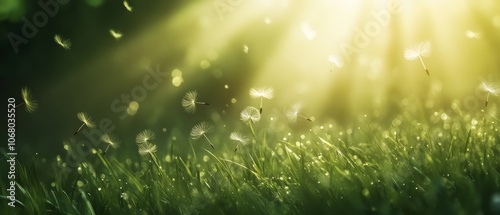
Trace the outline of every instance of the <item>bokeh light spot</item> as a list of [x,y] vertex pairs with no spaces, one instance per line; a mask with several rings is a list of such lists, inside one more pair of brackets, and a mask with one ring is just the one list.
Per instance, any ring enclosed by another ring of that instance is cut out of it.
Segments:
[[179,76],[176,76],[178,77],[174,77],[172,80],[172,84],[176,87],[179,87],[183,82],[183,78]]
[[137,112],[139,108],[139,103],[136,101],[132,101],[131,103],[130,101],[128,108],[127,107],[127,112],[130,116],[134,116]]
[[200,63],[200,68],[206,70],[204,69],[208,69],[210,66],[210,62],[207,60],[202,60]]

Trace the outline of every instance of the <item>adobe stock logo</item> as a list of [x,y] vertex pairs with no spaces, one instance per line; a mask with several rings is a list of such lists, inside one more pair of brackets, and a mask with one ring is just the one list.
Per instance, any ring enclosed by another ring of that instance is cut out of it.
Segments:
[[23,25],[21,28],[21,35],[11,32],[7,33],[7,37],[12,46],[15,53],[17,54],[19,51],[19,46],[22,44],[27,44],[30,39],[34,38],[37,34],[39,29],[47,25],[49,20],[49,16],[52,17],[56,16],[59,11],[60,5],[68,4],[69,0],[49,0],[45,1],[41,0],[37,2],[41,9],[33,14],[31,20],[25,17],[22,18]]
[[215,10],[221,21],[224,21],[226,16],[227,15],[233,11],[236,7],[242,4],[242,0],[214,0],[212,3]]

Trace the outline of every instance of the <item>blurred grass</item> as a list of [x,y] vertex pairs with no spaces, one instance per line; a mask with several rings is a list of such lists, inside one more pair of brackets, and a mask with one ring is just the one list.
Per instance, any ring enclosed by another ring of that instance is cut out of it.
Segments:
[[[37,156],[30,162],[22,162],[19,167],[17,194],[19,202],[14,210],[2,204],[2,211],[20,214],[288,214],[486,214],[499,213],[490,209],[491,196],[500,190],[499,178],[500,162],[495,158],[500,152],[498,125],[500,121],[496,116],[496,111],[469,113],[456,108],[435,112],[426,118],[421,118],[419,109],[409,108],[404,112],[387,123],[380,123],[379,119],[365,115],[361,117],[348,128],[342,128],[330,123],[314,125],[308,131],[296,133],[288,126],[284,126],[274,134],[278,139],[269,138],[265,125],[256,126],[255,142],[241,147],[235,153],[233,145],[223,147],[226,152],[194,149],[206,145],[189,143],[193,154],[176,154],[170,145],[159,148],[158,159],[160,169],[147,155],[141,160],[120,160],[110,153],[105,156],[96,153],[86,157],[79,165],[78,171],[68,172],[63,171],[65,164],[60,160],[52,181],[39,181],[38,173],[43,170],[37,167],[39,162]],[[225,134],[213,132],[219,142],[215,144],[221,147]],[[2,198],[5,198],[6,183],[1,181]],[[171,155],[170,159],[162,159],[162,155]]]

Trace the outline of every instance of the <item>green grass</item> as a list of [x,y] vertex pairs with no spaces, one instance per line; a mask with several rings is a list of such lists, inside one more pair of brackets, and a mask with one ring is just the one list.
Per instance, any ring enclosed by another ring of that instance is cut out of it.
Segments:
[[[500,121],[496,116],[496,111],[468,113],[455,108],[448,111],[431,112],[430,117],[419,118],[420,112],[409,109],[390,120],[365,115],[347,127],[340,127],[332,123],[317,124],[301,132],[295,131],[288,126],[275,126],[285,122],[262,123],[253,125],[257,135],[254,143],[240,147],[235,153],[234,144],[223,146],[229,136],[221,131],[212,133],[217,150],[213,151],[204,143],[183,143],[185,147],[192,147],[189,154],[176,154],[172,145],[162,145],[156,153],[158,165],[152,160],[153,156],[145,156],[140,160],[121,160],[113,156],[119,149],[102,156],[98,153],[85,157],[78,171],[69,172],[59,171],[54,173],[53,181],[39,181],[36,175],[45,170],[37,168],[39,161],[25,162],[19,167],[18,182],[18,203],[15,212],[22,214],[115,214],[452,214],[491,214],[491,196],[500,190],[500,150],[498,125]],[[62,160],[57,163],[62,171],[64,164]],[[7,187],[2,181],[1,187],[4,193]],[[246,125],[241,125],[241,130],[248,129]],[[303,120],[304,125],[314,125]],[[2,208],[2,212],[13,209]],[[169,154],[170,160],[164,159]]]

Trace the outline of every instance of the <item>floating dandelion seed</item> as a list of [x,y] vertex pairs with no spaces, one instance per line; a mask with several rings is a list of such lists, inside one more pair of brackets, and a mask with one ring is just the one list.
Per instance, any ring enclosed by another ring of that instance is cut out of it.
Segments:
[[117,40],[121,38],[123,35],[121,32],[117,31],[113,30],[115,29],[110,29],[109,31],[112,36]]
[[81,112],[77,113],[77,116],[80,121],[84,123],[74,132],[74,136],[75,135],[84,127],[82,126],[86,126],[90,128],[96,127],[95,126],[95,125],[91,118],[85,113]]
[[244,135],[238,132],[232,132],[230,135],[230,139],[236,141],[237,141],[237,146],[235,148],[235,152],[236,152],[240,143],[244,145],[246,145],[248,143],[249,139]]
[[254,107],[248,106],[240,113],[240,118],[243,122],[247,123],[252,122],[250,123],[255,123],[259,121],[261,119],[261,115],[258,109]]
[[17,105],[15,108],[17,108],[23,105],[25,105],[26,110],[30,113],[31,113],[35,112],[38,107],[38,104],[36,100],[35,100],[27,87],[23,87],[21,90],[21,92],[22,98],[24,102]]
[[62,47],[67,50],[70,49],[71,45],[71,41],[68,39],[63,39],[60,35],[56,34],[54,37],[54,41]]
[[157,151],[157,146],[154,144],[146,142],[143,142],[145,143],[141,143],[138,147],[139,147],[139,154],[142,156],[149,155],[147,154],[151,155]]
[[131,12],[132,12],[133,8],[134,7],[131,7],[127,1],[123,1],[123,4],[126,9]]
[[143,143],[147,143],[151,140],[155,138],[155,133],[152,131],[148,129],[147,129],[145,130],[144,130],[138,134],[137,133],[136,139],[136,143],[140,143],[139,144]]
[[260,98],[260,111],[258,112],[262,113],[262,108],[263,98],[270,99],[272,99],[274,95],[274,91],[273,88],[269,87],[260,87],[258,88],[252,88],[250,91],[250,96],[254,98]]
[[245,123],[247,123],[250,128],[252,134],[255,139],[256,137],[252,124],[257,122],[261,119],[261,115],[259,111],[254,107],[248,106],[250,107],[246,107],[240,114],[240,119]]
[[327,59],[329,59],[327,60],[333,64],[333,65],[330,71],[331,72],[332,72],[334,68],[339,68],[343,67],[344,63],[341,58],[338,57],[333,55],[329,55]]
[[467,37],[471,39],[478,39],[480,37],[480,33],[468,30],[467,30],[465,34],[466,36]]
[[482,89],[483,90],[487,92],[487,96],[486,100],[485,107],[488,105],[490,94],[496,96],[500,95],[500,89],[495,83],[487,82],[482,82],[480,86]]
[[142,157],[143,156],[149,155],[157,167],[159,171],[161,171],[161,167],[155,154],[155,153],[157,150],[157,146],[151,143],[145,142],[138,145],[139,149],[139,153]]
[[312,40],[314,39],[316,35],[316,31],[313,29],[312,29],[310,25],[306,23],[304,23],[303,25],[302,23],[301,29],[304,34],[308,40]]
[[243,46],[243,51],[246,55],[248,53],[249,49],[249,48],[245,43]]
[[201,122],[193,127],[190,133],[190,135],[193,140],[197,140],[198,139],[202,136],[205,137],[205,138],[213,149],[215,149],[214,145],[212,143],[208,138],[206,135],[206,133],[211,132],[213,128],[212,124],[208,122]]
[[404,53],[404,55],[405,59],[410,60],[419,59],[422,65],[428,76],[430,75],[430,74],[422,58],[422,57],[426,57],[430,56],[431,52],[431,44],[429,41],[425,41],[417,44],[410,49],[406,49]]
[[103,153],[104,156],[108,150],[110,146],[115,149],[119,147],[119,142],[118,142],[116,137],[110,134],[106,133],[102,135],[100,139],[104,142],[108,144],[108,145]]
[[189,91],[191,92],[187,92],[183,98],[182,103],[181,103],[185,110],[189,113],[194,113],[196,110],[196,106],[197,104],[202,105],[209,105],[209,103],[205,102],[201,102],[197,101],[197,92],[195,91]]
[[300,115],[300,111],[302,106],[299,104],[295,104],[293,105],[292,105],[287,109],[286,114],[287,118],[292,122],[290,123],[295,123],[296,121],[298,116],[299,116],[311,122],[315,121],[314,120],[314,117],[307,117],[301,114]]

